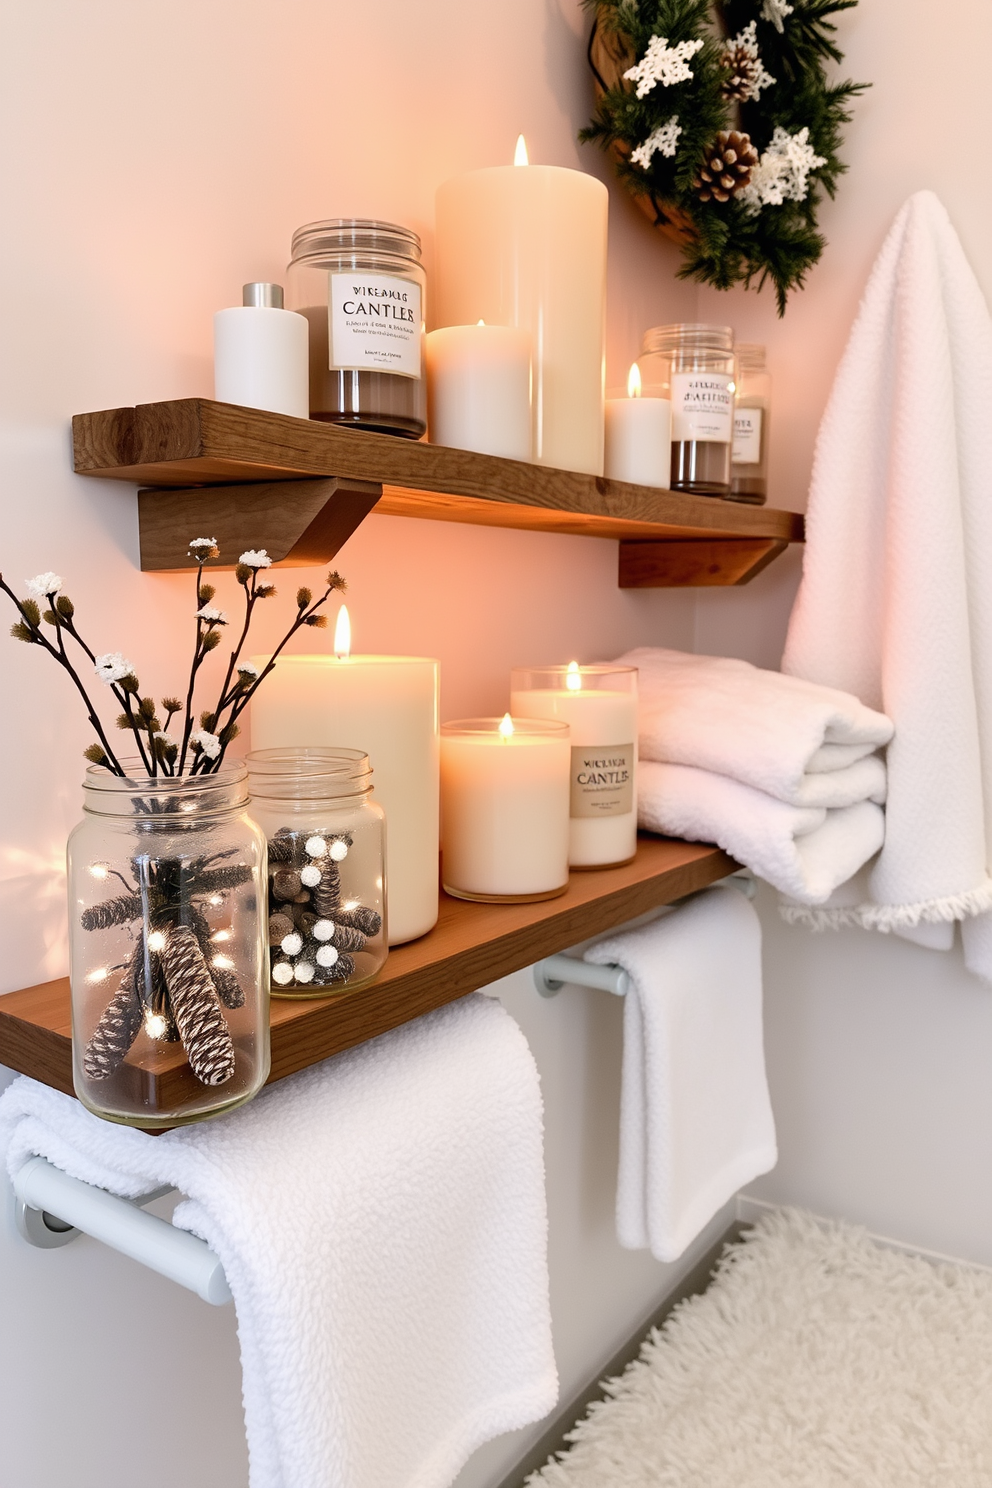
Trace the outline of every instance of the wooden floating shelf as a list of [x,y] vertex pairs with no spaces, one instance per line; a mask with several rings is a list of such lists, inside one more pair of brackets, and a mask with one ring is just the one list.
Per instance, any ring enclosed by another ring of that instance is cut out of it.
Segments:
[[[719,880],[739,866],[715,847],[644,835],[633,862],[620,868],[573,873],[566,894],[552,901],[518,905],[469,903],[442,894],[439,923],[426,937],[393,950],[378,978],[366,987],[311,1001],[273,1000],[271,1007],[272,1083],[389,1030],[571,946]],[[0,1063],[72,1095],[70,992],[68,977],[0,997]]]
[[78,415],[73,420],[74,468],[78,474],[137,483],[148,488],[139,493],[141,567],[151,572],[189,569],[186,542],[204,530],[218,539],[223,556],[217,567],[233,567],[232,555],[248,546],[265,546],[279,566],[327,563],[372,510],[380,514],[620,539],[620,587],[678,587],[745,583],[791,543],[803,541],[803,518],[799,514],[652,488],[200,399],[186,399]]

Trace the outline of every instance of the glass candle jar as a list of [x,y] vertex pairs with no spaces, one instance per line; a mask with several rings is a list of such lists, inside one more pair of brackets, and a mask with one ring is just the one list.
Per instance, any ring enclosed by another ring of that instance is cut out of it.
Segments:
[[247,814],[247,772],[240,761],[211,774],[169,779],[138,773],[123,778],[91,765],[84,780],[84,818],[68,838],[68,868],[74,1084],[79,1100],[96,1115],[118,1123],[150,1128],[175,1127],[229,1110],[256,1095],[269,1072],[268,965],[263,930],[266,851],[264,836]]
[[569,863],[572,868],[614,867],[631,860],[636,852],[637,815],[636,772],[638,726],[637,668],[607,664],[581,666],[573,661],[566,666],[514,668],[511,674],[511,712],[514,717],[558,719],[570,726],[570,830]]
[[652,396],[665,397],[665,392],[653,390],[664,386],[666,357],[670,365],[670,392],[672,412],[671,488],[696,494],[725,496],[730,492],[735,382],[735,365],[732,328],[697,324],[676,324],[654,328],[646,332],[639,364],[645,388],[652,387]]
[[360,750],[316,747],[286,747],[254,751],[247,756],[253,815],[268,841],[268,939],[273,997],[316,998],[367,984],[375,977],[387,957],[383,860],[384,811],[371,797],[372,775],[368,756]]
[[426,283],[419,236],[410,230],[391,223],[361,219],[335,219],[302,226],[293,236],[291,261],[287,271],[287,304],[309,321],[310,417],[418,440],[427,429],[427,402],[423,347]]
[[767,501],[767,476],[771,378],[765,367],[765,346],[753,344],[739,344],[736,349],[738,368],[732,463],[732,478],[730,495],[734,500],[759,505]]
[[459,898],[489,902],[524,902],[546,900],[564,893],[568,884],[570,730],[565,722],[503,718],[484,718],[445,723],[441,729],[441,815],[442,883],[447,893]]

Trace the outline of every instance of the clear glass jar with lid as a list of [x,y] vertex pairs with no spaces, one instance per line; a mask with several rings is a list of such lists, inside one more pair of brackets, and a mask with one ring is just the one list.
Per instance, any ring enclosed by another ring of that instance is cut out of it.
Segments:
[[387,957],[383,855],[384,811],[371,797],[372,773],[367,753],[353,749],[310,746],[263,749],[247,755],[253,816],[268,840],[268,933],[272,996],[299,998],[322,997],[371,982]]
[[645,333],[639,364],[645,392],[650,388],[652,396],[672,398],[671,489],[699,494],[725,496],[730,492],[736,367],[732,328],[699,324],[674,324],[653,328]]
[[426,280],[421,261],[421,243],[417,234],[399,225],[368,219],[334,219],[305,225],[294,233],[287,275],[287,304],[309,321],[310,411],[311,418],[417,439],[426,432],[427,410],[423,346]]
[[766,369],[765,347],[757,344],[738,344],[736,348],[738,368],[732,468],[731,498],[737,501],[759,505],[767,501],[767,479],[771,378]]

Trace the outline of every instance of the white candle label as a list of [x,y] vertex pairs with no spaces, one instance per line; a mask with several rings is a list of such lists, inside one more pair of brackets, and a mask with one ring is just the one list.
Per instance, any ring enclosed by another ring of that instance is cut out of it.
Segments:
[[570,817],[575,818],[609,817],[629,814],[633,809],[633,777],[634,747],[633,743],[603,746],[571,746],[571,778]]
[[759,464],[761,455],[761,438],[763,410],[757,407],[738,407],[735,412],[734,421],[734,434],[732,458],[734,464]]
[[692,372],[672,374],[671,380],[673,428],[672,437],[676,441],[730,442],[732,437],[734,396],[731,380],[724,374]]
[[358,271],[353,273],[331,273],[328,300],[330,370],[358,370],[383,371],[414,378],[421,377],[421,288],[416,282],[395,276]]

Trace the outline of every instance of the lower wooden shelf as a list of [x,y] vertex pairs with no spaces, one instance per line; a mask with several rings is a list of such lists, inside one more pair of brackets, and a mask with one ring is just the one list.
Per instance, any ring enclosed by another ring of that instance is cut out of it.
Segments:
[[[272,1065],[270,1083],[389,1030],[575,944],[721,879],[739,866],[715,847],[644,835],[633,862],[620,868],[573,873],[566,894],[556,900],[520,905],[486,905],[457,900],[442,894],[438,925],[427,936],[392,951],[377,981],[363,988],[312,1001],[273,1000],[271,1011]],[[0,996],[0,1063],[72,1095],[70,994],[68,977]]]

